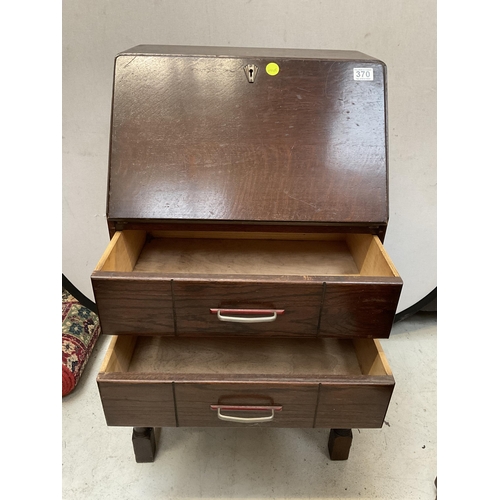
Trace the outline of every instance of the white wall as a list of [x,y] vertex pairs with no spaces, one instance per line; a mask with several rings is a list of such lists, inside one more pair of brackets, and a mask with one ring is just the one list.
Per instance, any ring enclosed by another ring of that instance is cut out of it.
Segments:
[[399,312],[412,305],[430,292],[436,284],[436,0],[272,0],[110,0],[66,0],[63,4],[63,206],[63,273],[85,294],[93,300],[90,275],[108,241],[105,210],[109,126],[113,65],[115,54],[138,44],[162,44],[345,49],[358,50],[383,60],[388,67],[390,190],[390,218],[386,241],[386,246],[405,282]]

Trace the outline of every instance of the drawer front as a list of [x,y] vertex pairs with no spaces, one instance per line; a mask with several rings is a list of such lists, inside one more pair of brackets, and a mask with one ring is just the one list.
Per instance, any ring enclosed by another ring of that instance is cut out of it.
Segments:
[[98,385],[107,425],[112,426],[153,427],[169,427],[176,426],[174,401],[172,383],[137,381],[99,380]]
[[[316,336],[319,319],[322,291],[322,283],[289,283],[231,282],[198,282],[178,281],[174,283],[175,306],[178,335],[194,335],[201,334],[213,336],[230,334],[260,336]],[[238,322],[242,319],[252,319],[252,322]],[[277,312],[275,318],[273,311]]]
[[301,428],[313,428],[318,385],[314,383],[287,384],[275,383],[262,384],[258,383],[214,383],[175,383],[175,393],[179,426],[206,426],[210,427],[229,426],[262,426]]
[[394,386],[394,380],[389,376],[385,383],[381,381],[375,384],[332,384],[326,383],[321,383],[315,427],[322,428],[378,428],[382,427]]
[[381,428],[383,423],[395,384],[391,376],[377,384],[315,383],[236,383],[214,382],[208,383],[176,382],[174,388],[171,382],[148,382],[142,377],[135,381],[102,380],[98,382],[101,399],[107,426],[176,427],[265,426],[289,428]]
[[360,337],[379,338],[388,338],[391,331],[402,286],[401,280],[397,278],[392,279],[388,278],[386,282],[378,283],[361,283],[357,282],[337,283],[327,283],[322,311],[319,336],[330,336],[350,338]]
[[125,279],[116,279],[109,277],[92,276],[92,282],[101,325],[103,333],[108,335],[127,334],[149,335],[153,334],[174,335],[175,331],[174,324],[171,285],[170,280]]

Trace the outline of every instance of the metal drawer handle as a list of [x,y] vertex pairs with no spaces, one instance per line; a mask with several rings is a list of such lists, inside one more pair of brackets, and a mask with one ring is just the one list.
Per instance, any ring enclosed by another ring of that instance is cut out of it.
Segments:
[[[217,410],[218,414],[217,415],[220,420],[241,423],[251,423],[272,421],[274,418],[274,411],[282,411],[282,406],[245,406],[223,405],[210,405],[211,410]],[[231,411],[271,411],[272,414],[261,417],[239,417],[221,414],[222,410]]]
[[[220,321],[241,323],[255,323],[272,322],[276,320],[277,316],[284,314],[285,310],[265,309],[210,309],[210,314],[217,314],[217,316]],[[236,316],[229,316],[226,314],[237,314],[248,315],[248,317]],[[271,314],[271,316],[260,316],[254,317],[258,314]]]

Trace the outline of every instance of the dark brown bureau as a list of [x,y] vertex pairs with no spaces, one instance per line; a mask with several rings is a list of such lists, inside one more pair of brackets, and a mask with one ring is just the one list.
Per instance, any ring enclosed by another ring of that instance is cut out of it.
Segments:
[[262,426],[332,428],[328,445],[331,459],[347,459],[354,428],[381,428],[395,381],[377,338],[389,338],[403,282],[382,245],[388,223],[386,69],[381,61],[357,52],[276,49],[157,46],[142,45],[117,55],[115,63],[109,163],[107,217],[111,240],[91,277],[103,333],[113,336],[97,381],[107,425],[132,427],[136,461],[154,460],[154,428],[181,426]]

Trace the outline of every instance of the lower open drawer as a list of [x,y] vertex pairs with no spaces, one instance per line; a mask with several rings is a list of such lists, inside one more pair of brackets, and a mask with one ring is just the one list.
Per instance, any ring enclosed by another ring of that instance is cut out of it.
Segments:
[[394,378],[378,341],[371,339],[350,340],[330,338],[304,339],[229,339],[217,338],[203,339],[133,336],[113,336],[97,380],[107,425],[145,427],[256,425],[310,428],[374,428],[382,426],[394,386]]

